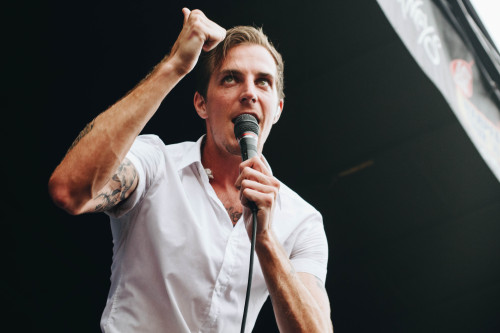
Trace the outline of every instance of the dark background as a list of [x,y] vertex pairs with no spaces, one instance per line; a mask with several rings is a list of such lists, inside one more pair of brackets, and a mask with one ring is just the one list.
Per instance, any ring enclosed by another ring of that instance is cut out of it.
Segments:
[[[336,332],[500,332],[500,269],[497,258],[500,253],[500,185],[481,158],[443,98],[417,66],[374,1],[333,1],[294,3],[287,1],[217,2],[169,1],[142,3],[131,1],[97,2],[53,2],[41,4],[22,2],[5,7],[3,21],[5,70],[4,85],[4,184],[8,184],[3,205],[2,277],[1,282],[3,324],[21,332],[97,332],[109,285],[112,245],[108,219],[104,214],[71,217],[54,206],[47,195],[47,180],[80,130],[92,119],[136,85],[169,50],[182,26],[182,6],[202,9],[208,17],[226,28],[242,24],[262,26],[285,58],[285,109],[280,121],[274,128],[264,151],[277,176],[322,212],[330,247],[329,271],[326,284],[332,307],[332,318]],[[190,75],[173,90],[143,132],[159,134],[166,143],[197,139],[205,130],[192,105],[194,81]],[[262,311],[254,332],[276,332],[274,318],[269,303]]]

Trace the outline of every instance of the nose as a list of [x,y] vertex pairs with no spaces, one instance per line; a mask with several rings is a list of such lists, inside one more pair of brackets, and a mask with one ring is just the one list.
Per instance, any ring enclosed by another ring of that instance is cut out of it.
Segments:
[[255,87],[253,81],[247,80],[243,86],[243,89],[240,96],[240,102],[242,103],[246,103],[255,104],[257,101],[257,95]]

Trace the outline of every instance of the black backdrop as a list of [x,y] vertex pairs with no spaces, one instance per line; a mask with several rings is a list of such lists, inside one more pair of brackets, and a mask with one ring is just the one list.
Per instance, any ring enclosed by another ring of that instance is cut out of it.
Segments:
[[[74,2],[54,1],[42,4],[19,3],[5,7],[3,24],[5,67],[4,94],[4,183],[7,189],[3,203],[2,279],[3,321],[17,332],[99,332],[99,320],[108,293],[112,243],[106,215],[70,216],[55,207],[47,195],[47,180],[77,134],[88,122],[131,89],[168,52],[182,26],[182,6],[202,9],[206,15],[224,27],[245,24],[262,26],[285,57],[285,109],[281,120],[274,128],[264,151],[278,177],[322,212],[331,249],[327,287],[332,304],[332,316],[337,332],[418,332],[425,331],[499,332],[500,269],[497,263],[500,229],[500,188],[438,92],[418,68],[393,31],[375,1],[310,1],[302,4],[282,1],[218,2]],[[192,106],[193,82],[189,76],[172,91],[143,132],[159,134],[166,143],[196,139],[205,131]],[[257,323],[255,332],[276,332],[272,311],[267,305]],[[292,148],[284,145],[292,132],[297,141]]]

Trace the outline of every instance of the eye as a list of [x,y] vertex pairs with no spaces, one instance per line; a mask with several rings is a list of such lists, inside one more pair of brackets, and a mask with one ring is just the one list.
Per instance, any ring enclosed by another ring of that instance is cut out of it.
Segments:
[[222,79],[223,84],[224,83],[234,83],[235,81],[234,77],[230,75],[226,76]]
[[261,86],[270,86],[270,82],[269,79],[263,78],[261,78],[257,80],[257,84]]

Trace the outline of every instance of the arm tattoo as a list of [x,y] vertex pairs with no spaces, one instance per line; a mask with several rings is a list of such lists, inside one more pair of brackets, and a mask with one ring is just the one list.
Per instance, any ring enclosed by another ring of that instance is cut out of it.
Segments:
[[93,128],[94,127],[95,117],[91,122],[87,124],[83,130],[82,130],[74,141],[69,148],[67,152],[67,153],[73,149],[83,137],[89,133]]
[[131,189],[137,177],[137,173],[135,168],[131,162],[127,159],[124,159],[109,182],[112,182],[110,187],[99,193],[95,199],[98,204],[95,208],[95,212],[101,212],[110,209],[126,198],[130,189]]
[[233,224],[233,225],[237,223],[240,218],[242,214],[242,212],[240,212],[236,211],[234,207],[230,206],[232,207],[227,208],[226,206],[226,209],[228,213]]

